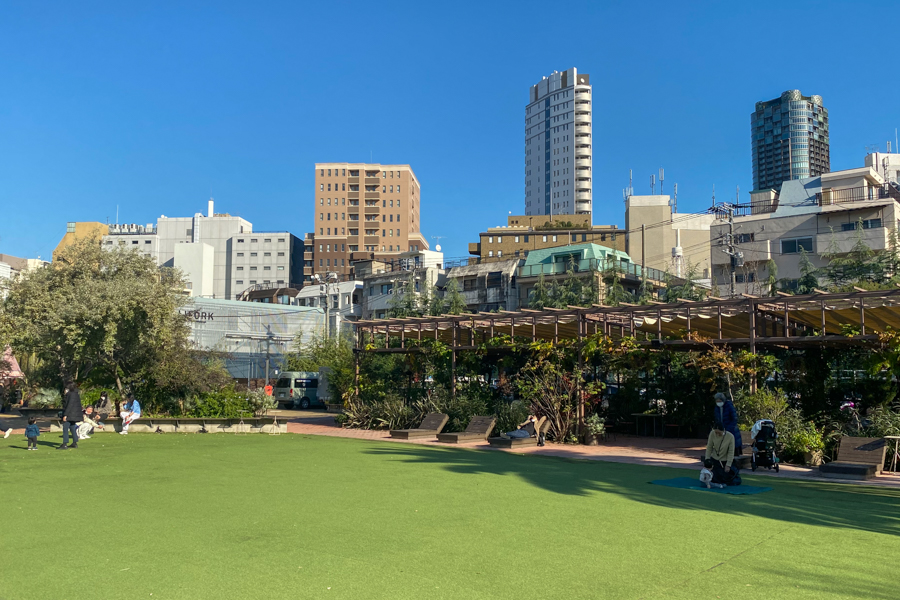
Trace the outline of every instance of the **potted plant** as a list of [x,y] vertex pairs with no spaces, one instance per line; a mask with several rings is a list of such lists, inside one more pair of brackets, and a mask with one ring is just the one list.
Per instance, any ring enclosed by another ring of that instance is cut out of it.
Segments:
[[605,433],[605,419],[601,417],[597,414],[593,412],[585,421],[586,430],[583,436],[585,445],[597,445],[601,437],[603,437]]

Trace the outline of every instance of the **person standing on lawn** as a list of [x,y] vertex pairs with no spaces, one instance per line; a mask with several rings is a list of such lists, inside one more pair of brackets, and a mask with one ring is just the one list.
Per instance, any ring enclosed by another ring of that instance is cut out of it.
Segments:
[[128,395],[126,404],[122,408],[121,414],[122,422],[122,430],[119,434],[127,435],[130,424],[141,416],[141,408],[139,402],[135,399],[133,394],[129,393]]
[[[62,419],[63,438],[62,445],[57,448],[62,450],[70,448],[77,449],[78,437],[77,428],[83,417],[83,411],[80,394],[76,384],[72,378],[67,378],[63,402]],[[67,445],[70,432],[73,438],[73,442],[71,446]]]
[[741,484],[739,470],[734,464],[734,435],[726,430],[721,421],[717,421],[709,435],[705,456],[712,461],[712,483],[722,484],[732,486]]
[[37,450],[37,439],[40,434],[39,426],[36,423],[36,418],[32,416],[28,420],[28,424],[25,429],[25,433],[28,444],[28,450]]
[[732,400],[728,399],[723,393],[719,392],[714,395],[715,403],[714,420],[723,424],[726,431],[731,433],[734,439],[734,451],[735,455],[742,455],[742,440],[738,424],[738,415]]

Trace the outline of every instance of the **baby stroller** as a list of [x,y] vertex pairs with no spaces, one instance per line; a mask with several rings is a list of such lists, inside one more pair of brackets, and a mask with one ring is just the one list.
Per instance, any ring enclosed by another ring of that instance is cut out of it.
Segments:
[[779,460],[776,454],[775,448],[778,437],[774,422],[770,420],[760,420],[755,423],[751,430],[751,436],[753,439],[751,461],[751,467],[754,472],[759,467],[773,468],[777,473],[779,470]]

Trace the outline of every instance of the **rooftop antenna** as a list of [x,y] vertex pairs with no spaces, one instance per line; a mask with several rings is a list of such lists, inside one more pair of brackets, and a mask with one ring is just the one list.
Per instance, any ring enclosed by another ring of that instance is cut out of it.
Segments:
[[715,184],[713,184],[712,202],[712,206],[715,207],[716,203],[715,190]]
[[119,207],[117,204],[116,211],[116,224],[118,227],[119,221]]
[[664,192],[663,193],[664,175],[664,170],[663,168],[659,168],[659,172],[660,192],[661,196]]
[[899,151],[900,151],[900,142],[898,142],[898,128],[895,128],[895,149]]
[[655,195],[655,175],[651,174],[650,179],[651,191],[651,195]]
[[677,213],[677,191],[678,187],[676,182],[674,185],[674,194],[672,204],[672,214]]
[[736,187],[736,196],[735,203],[738,204],[740,203],[739,197],[740,191],[739,185],[737,186]]
[[632,169],[629,169],[629,185],[627,189],[627,195],[629,196],[633,195],[633,173]]

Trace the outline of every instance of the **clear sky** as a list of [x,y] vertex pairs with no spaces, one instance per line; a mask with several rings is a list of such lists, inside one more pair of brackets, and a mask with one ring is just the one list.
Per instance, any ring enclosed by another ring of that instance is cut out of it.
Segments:
[[422,231],[433,246],[438,235],[447,258],[467,256],[467,244],[489,226],[505,225],[508,213],[524,213],[524,111],[529,86],[552,72],[573,67],[590,74],[593,87],[594,224],[625,224],[622,191],[633,168],[636,193],[649,193],[649,176],[664,166],[666,191],[679,184],[679,211],[703,210],[710,205],[714,184],[718,200],[733,198],[738,185],[744,202],[751,187],[749,116],[756,101],[772,99],[791,88],[822,96],[830,117],[832,170],[862,166],[867,144],[885,145],[900,125],[900,78],[896,67],[899,3],[583,2],[211,2],[207,3],[55,2],[0,0],[0,253],[48,258],[70,221],[116,221],[147,224],[161,215],[186,216],[205,211],[208,196],[215,196],[217,211],[246,217],[257,230],[286,229],[301,237],[312,225],[313,172],[316,161],[409,163],[422,183]]

